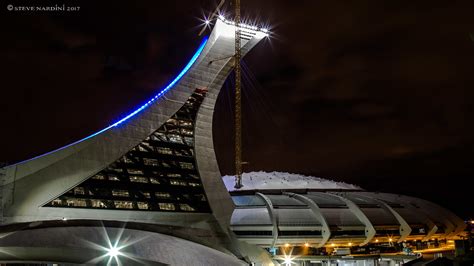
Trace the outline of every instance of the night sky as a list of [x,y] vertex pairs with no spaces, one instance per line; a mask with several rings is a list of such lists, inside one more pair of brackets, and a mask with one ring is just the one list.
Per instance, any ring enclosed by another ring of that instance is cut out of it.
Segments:
[[[474,217],[471,197],[474,190],[474,1],[258,1],[242,0],[243,15],[249,22],[270,26],[271,38],[262,42],[244,59],[243,136],[245,171],[284,171],[313,175],[359,185],[368,190],[406,194],[428,199],[452,210],[463,218]],[[89,1],[69,0],[55,3],[81,7],[79,12],[48,12],[8,11],[3,0],[0,13],[2,32],[0,46],[1,100],[0,161],[12,163],[30,158],[78,140],[113,123],[154,95],[175,76],[191,57],[201,40],[197,35],[203,18],[217,5],[211,1],[131,1],[127,4],[115,1]],[[216,107],[214,130],[216,150],[222,174],[233,173],[233,107],[232,80],[227,80]],[[12,1],[14,5],[46,5],[47,1]]]

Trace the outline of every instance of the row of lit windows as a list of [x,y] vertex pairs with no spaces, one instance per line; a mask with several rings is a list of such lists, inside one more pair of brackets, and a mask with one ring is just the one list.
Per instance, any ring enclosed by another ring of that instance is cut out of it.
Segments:
[[[149,166],[160,166],[164,168],[173,168],[177,166],[182,169],[186,169],[193,170],[195,169],[194,164],[189,162],[171,161],[167,162],[163,161],[159,161],[158,159],[147,158],[143,158],[143,161],[144,165]],[[137,175],[143,175],[143,171],[138,169],[131,168],[127,168],[127,172],[128,174]],[[115,172],[122,173],[124,169],[120,168],[110,168]],[[109,174],[109,176],[113,176],[113,174]],[[99,179],[106,179],[104,178],[96,178]]]
[[191,127],[193,126],[191,121],[183,120],[178,120],[174,118],[171,118],[167,120],[166,124],[169,124],[174,126],[187,127]]
[[[128,190],[118,189],[112,189],[111,192],[112,196],[117,197],[130,197],[130,194]],[[76,195],[85,195],[89,194],[85,191],[84,187],[75,187],[73,190],[73,194]],[[171,194],[167,192],[154,192],[155,197],[158,198],[171,198]],[[151,197],[151,193],[149,192],[144,192],[140,191],[139,193],[144,197],[150,199]],[[195,195],[201,197],[201,201],[205,201],[206,200],[203,194],[198,194],[200,195]],[[192,186],[200,186],[200,184],[196,183],[191,183],[190,181],[189,185]],[[179,185],[182,183],[178,183],[175,185]],[[187,194],[182,195],[186,197]]]
[[200,187],[201,185],[202,184],[191,182],[189,182],[189,183],[185,181],[181,180],[170,180],[170,184],[173,185],[184,186],[188,186],[188,185],[192,187]]
[[[130,176],[129,178],[130,182],[139,183],[145,183],[160,184],[160,181],[156,178],[152,177],[136,176]],[[187,186],[188,184],[186,181],[180,180],[176,180],[172,179],[174,180],[170,180],[170,184],[173,185],[180,185]],[[94,176],[93,175],[92,179],[101,180],[106,180],[105,176],[100,174],[98,174]],[[109,176],[108,180],[113,181],[120,181],[120,180],[117,176],[109,175]],[[180,178],[183,177],[179,174],[168,174],[168,177],[176,178]],[[200,186],[200,184],[198,183],[193,182],[189,182],[189,185],[195,187]],[[194,179],[198,179],[195,175],[191,175]]]
[[[64,202],[60,199],[56,199],[51,202],[51,206],[62,207],[60,206],[75,207],[87,207],[87,200],[83,199],[68,199]],[[195,211],[195,209],[188,204],[184,203],[158,203],[159,210],[175,211],[173,210],[190,211]],[[134,209],[134,202],[130,201],[116,200],[112,202],[115,209]],[[92,208],[109,208],[104,202],[100,200],[96,200],[92,199],[90,202]],[[136,202],[138,209],[148,210],[150,206],[148,202]]]
[[[193,154],[192,148],[191,150],[172,149],[167,147],[159,147],[151,145],[148,141],[151,138],[148,138],[138,146],[138,150],[143,152],[147,152],[154,151],[160,154],[168,155],[187,156],[192,156]],[[169,142],[166,138],[162,140],[157,137],[152,135],[151,139],[157,141]],[[131,160],[125,157],[123,161],[126,163],[133,163]]]
[[188,129],[179,129],[175,128],[177,129],[168,129],[167,132],[169,134],[176,134],[184,136],[193,136],[193,131]]
[[[192,136],[194,132],[190,131],[185,131],[184,135],[183,137],[180,133],[182,132],[166,132],[160,131],[162,132],[155,132],[155,133],[151,135],[151,140],[162,142],[168,142],[181,144],[185,144],[189,146],[193,146],[194,140]],[[144,142],[139,146],[144,145],[150,148],[152,147],[148,142]],[[142,150],[145,151],[147,150]]]
[[158,160],[156,159],[147,158],[143,158],[143,161],[144,165],[151,166],[159,166],[160,164]]
[[[112,189],[112,196],[117,197],[130,197],[130,194],[128,190],[118,189]],[[83,187],[75,187],[73,191],[74,195],[86,195],[88,194]],[[169,198],[171,197],[170,193],[166,192],[155,192],[155,197],[160,198]],[[151,196],[150,192],[139,192],[146,198],[151,198]],[[189,183],[190,186],[200,186],[200,184],[194,183]],[[178,183],[174,185],[179,185],[182,183]]]

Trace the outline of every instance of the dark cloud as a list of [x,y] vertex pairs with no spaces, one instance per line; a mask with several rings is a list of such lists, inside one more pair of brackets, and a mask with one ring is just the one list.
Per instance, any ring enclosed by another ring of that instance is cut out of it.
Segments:
[[[445,205],[466,217],[474,214],[463,202],[473,184],[474,166],[471,159],[474,154],[474,92],[471,88],[473,83],[474,45],[470,37],[474,30],[473,1],[278,1],[243,1],[244,18],[257,18],[258,23],[272,25],[272,39],[260,44],[245,58],[244,77],[244,159],[249,162],[245,170],[277,170],[319,175],[358,184],[369,189],[408,194],[423,197]],[[216,5],[210,1],[143,1],[127,5],[103,1],[99,2],[80,2],[82,9],[79,13],[49,16],[1,12],[8,24],[1,41],[2,105],[3,121],[0,160],[14,162],[40,154],[81,138],[111,123],[142,103],[179,71],[198,44],[199,19]],[[233,109],[232,80],[228,80],[218,101],[214,134],[221,170],[225,175],[233,171],[231,138]]]

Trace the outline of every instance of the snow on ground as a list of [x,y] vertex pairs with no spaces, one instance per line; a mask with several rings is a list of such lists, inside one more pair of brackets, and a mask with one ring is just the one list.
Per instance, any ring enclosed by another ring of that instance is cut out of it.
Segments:
[[[360,187],[342,182],[338,182],[317,177],[295,174],[284,172],[268,172],[261,171],[257,172],[243,173],[242,178],[243,187],[238,191],[247,190],[252,190],[259,189],[257,190],[274,189],[357,189],[357,190],[361,189]],[[228,191],[237,191],[234,187],[235,180],[235,176],[223,176],[224,183]]]

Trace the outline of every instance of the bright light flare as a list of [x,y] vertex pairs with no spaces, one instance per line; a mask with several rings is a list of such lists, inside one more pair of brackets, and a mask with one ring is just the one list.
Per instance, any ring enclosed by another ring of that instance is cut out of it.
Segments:
[[293,258],[290,256],[285,256],[284,261],[285,266],[291,266],[292,263],[293,265]]
[[219,15],[218,17],[220,20],[225,21],[225,17],[223,15]]
[[207,18],[205,21],[205,24],[209,25],[210,23],[210,22]]
[[110,257],[117,258],[115,257],[121,256],[124,254],[120,252],[120,249],[122,249],[122,247],[112,247],[107,249],[105,250],[107,250],[107,254],[106,255]]
[[[282,249],[283,255],[283,265],[288,266],[290,266],[296,263],[292,262],[298,257],[292,255],[293,250],[293,246],[290,250],[286,249]],[[288,246],[290,246],[289,242],[288,244],[287,242]],[[286,247],[286,244],[285,245]]]

